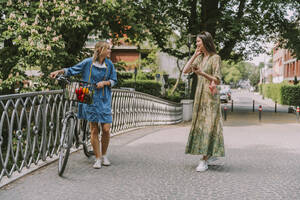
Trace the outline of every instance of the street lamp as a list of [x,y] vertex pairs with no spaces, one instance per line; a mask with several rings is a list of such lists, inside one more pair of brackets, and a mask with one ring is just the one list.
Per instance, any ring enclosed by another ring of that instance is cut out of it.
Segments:
[[136,89],[136,83],[137,71],[137,67],[134,68],[135,81],[134,85],[135,91]]
[[166,93],[168,86],[168,81],[169,75],[167,74],[163,74],[163,78],[165,83],[164,86],[165,91],[165,95],[167,95],[167,91]]
[[164,84],[165,89],[168,88],[168,79],[169,75],[167,74],[163,74],[163,79],[164,77],[165,86]]

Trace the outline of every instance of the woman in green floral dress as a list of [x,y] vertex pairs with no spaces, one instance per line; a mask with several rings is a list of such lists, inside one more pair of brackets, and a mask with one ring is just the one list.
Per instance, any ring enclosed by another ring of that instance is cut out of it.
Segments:
[[195,155],[203,155],[196,170],[201,172],[207,170],[208,168],[207,160],[212,157],[224,157],[223,122],[222,120],[220,98],[216,85],[220,84],[221,76],[220,68],[221,66],[221,60],[219,55],[217,55],[211,34],[207,32],[203,32],[197,36],[197,40],[196,43],[197,49],[185,66],[183,72],[186,73],[194,72],[198,77],[198,81],[194,101],[192,124],[187,144],[185,153]]

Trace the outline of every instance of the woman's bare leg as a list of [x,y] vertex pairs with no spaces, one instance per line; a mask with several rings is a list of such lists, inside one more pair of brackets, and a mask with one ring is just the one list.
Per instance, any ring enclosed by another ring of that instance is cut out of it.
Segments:
[[99,123],[94,122],[90,122],[91,136],[91,143],[93,148],[94,154],[95,152],[96,159],[100,159],[101,155],[100,150],[100,146],[98,134],[99,133],[98,124]]
[[109,145],[110,137],[110,124],[108,123],[103,123],[102,125],[101,123],[102,131],[102,135],[101,142],[102,146],[101,144],[102,150],[102,155],[106,155],[107,150]]

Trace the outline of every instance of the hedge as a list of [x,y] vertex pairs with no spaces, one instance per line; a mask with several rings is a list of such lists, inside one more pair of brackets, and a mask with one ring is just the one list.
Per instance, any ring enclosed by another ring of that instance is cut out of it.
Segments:
[[123,85],[118,85],[118,87],[124,87],[135,88],[135,90],[141,92],[149,94],[154,96],[161,97],[161,85],[159,82],[152,80],[136,80],[136,82],[135,84],[135,80],[129,79],[131,80],[124,80],[122,84]]
[[122,84],[125,80],[132,79],[134,77],[134,73],[132,72],[119,72],[118,70],[117,75],[118,83],[117,87],[118,85],[122,85]]
[[268,98],[270,98],[274,101],[276,101],[283,105],[290,105],[299,106],[300,104],[300,85],[293,85],[285,83],[281,83],[277,84],[260,84],[259,87],[259,93]]
[[282,104],[298,106],[300,106],[300,85],[283,85],[280,89],[281,94],[282,98]]

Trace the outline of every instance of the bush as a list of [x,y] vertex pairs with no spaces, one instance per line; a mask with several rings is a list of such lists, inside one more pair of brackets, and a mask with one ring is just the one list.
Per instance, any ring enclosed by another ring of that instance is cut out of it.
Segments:
[[124,82],[117,87],[126,87],[135,88],[135,90],[141,92],[149,94],[154,96],[161,97],[161,83],[158,82],[153,80],[136,80],[136,84],[135,85],[135,80],[129,79],[131,80],[124,80]]
[[282,100],[282,104],[298,106],[300,106],[300,85],[283,85],[280,89],[281,96]]
[[168,90],[167,94],[166,96],[162,96],[161,98],[174,102],[178,102],[178,103],[183,99],[184,99],[185,96],[184,93],[181,93],[176,91],[172,94],[174,95],[170,95],[170,91],[172,90]]
[[260,84],[259,87],[260,94],[264,95],[265,97],[270,98],[274,101],[276,101],[284,105],[293,105],[295,106],[300,105],[300,85],[291,85],[285,82],[284,83],[274,84]]
[[140,80],[155,80],[155,75],[151,72],[145,72],[139,71],[137,74],[137,79]]
[[134,77],[134,73],[132,72],[122,72],[124,71],[120,72],[118,70],[117,75],[118,83],[116,87],[120,87],[120,85],[122,85],[125,80],[132,79]]
[[181,79],[174,93],[172,94],[174,95],[170,95],[170,92],[173,87],[175,84],[177,80],[178,79],[172,78],[171,78],[168,80],[169,88],[170,91],[169,91],[167,96],[168,100],[173,101],[180,102],[180,100],[185,98],[185,81],[184,83]]
[[285,85],[284,83],[281,83],[277,84],[265,84],[261,87],[264,89],[262,89],[264,93],[263,93],[267,98],[271,98],[273,100],[278,102],[282,102],[281,98],[281,94],[280,89],[283,85]]

